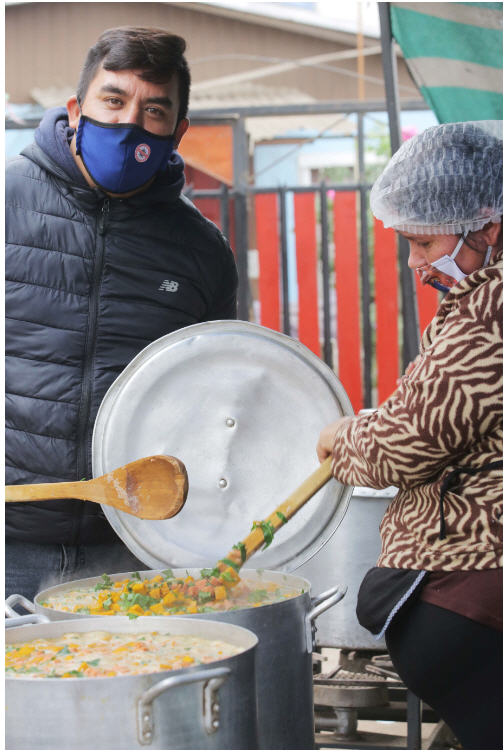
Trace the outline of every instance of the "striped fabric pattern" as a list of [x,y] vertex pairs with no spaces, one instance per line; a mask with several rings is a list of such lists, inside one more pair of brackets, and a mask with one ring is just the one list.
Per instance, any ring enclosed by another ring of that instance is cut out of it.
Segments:
[[479,2],[415,3],[390,3],[392,34],[400,46],[412,76],[423,96],[441,123],[468,120],[501,119],[503,106],[502,87],[502,3]]
[[454,571],[502,567],[502,469],[495,469],[469,476],[445,495],[446,538],[440,538],[440,494],[444,479],[454,468],[480,468],[488,462],[502,462],[502,251],[491,265],[473,272],[452,288],[442,301],[436,315],[423,334],[419,355],[392,395],[374,413],[341,419],[336,430],[333,454],[333,476],[347,485],[383,488],[395,485],[399,491],[388,507],[380,526],[382,545],[378,566],[406,569]]

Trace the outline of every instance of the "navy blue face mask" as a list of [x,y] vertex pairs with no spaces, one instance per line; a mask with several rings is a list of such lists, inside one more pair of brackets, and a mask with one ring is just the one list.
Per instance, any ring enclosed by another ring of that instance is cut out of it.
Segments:
[[102,123],[81,115],[76,137],[76,153],[80,156],[87,171],[95,183],[104,190],[111,193],[122,194],[137,190],[146,184],[159,172],[165,170],[173,152],[174,136],[161,136],[151,133],[136,125]]

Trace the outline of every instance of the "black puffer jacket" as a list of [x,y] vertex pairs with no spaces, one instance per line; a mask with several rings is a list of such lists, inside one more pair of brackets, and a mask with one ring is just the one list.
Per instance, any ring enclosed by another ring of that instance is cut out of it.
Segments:
[[[94,421],[104,393],[130,360],[150,342],[175,330],[202,321],[236,317],[236,267],[230,247],[218,229],[180,194],[183,183],[183,161],[175,154],[171,167],[144,192],[125,200],[111,199],[81,182],[70,168],[65,144],[61,160],[34,143],[8,165],[6,192],[6,483],[13,484],[75,480],[91,477],[91,440]],[[99,506],[90,502],[61,501],[8,504],[6,511],[6,535],[13,539],[44,543],[96,543],[116,539]],[[42,129],[61,127],[62,112],[51,111],[41,125]]]

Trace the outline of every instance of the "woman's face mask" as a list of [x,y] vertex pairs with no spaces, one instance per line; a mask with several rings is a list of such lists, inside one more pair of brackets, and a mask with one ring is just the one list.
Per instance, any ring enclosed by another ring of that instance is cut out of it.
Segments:
[[167,136],[156,135],[136,125],[103,123],[81,115],[76,137],[76,153],[80,156],[87,171],[97,186],[110,193],[123,194],[134,191],[144,186],[159,172],[165,170],[173,152],[174,140],[173,135]]
[[[450,255],[445,254],[431,263],[415,268],[418,274],[422,284],[429,284],[442,292],[447,293],[455,285],[467,276],[460,268],[455,261],[455,259],[466,239],[468,232],[466,231],[461,237]],[[488,246],[484,260],[483,267],[487,266],[489,262],[492,249],[492,246]]]
[[418,274],[422,284],[428,284],[443,292],[447,292],[456,284],[463,279],[466,275],[456,264],[455,259],[461,248],[468,233],[464,233],[459,240],[453,251],[450,255],[445,254],[438,259],[415,269]]

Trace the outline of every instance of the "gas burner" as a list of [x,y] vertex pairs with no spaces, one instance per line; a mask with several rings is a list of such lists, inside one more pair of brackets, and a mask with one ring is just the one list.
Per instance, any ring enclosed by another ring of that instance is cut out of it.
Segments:
[[[341,649],[339,653],[339,665],[327,671],[314,674],[314,692],[316,744],[317,749],[393,749],[397,748],[422,749],[422,723],[436,723],[423,749],[457,749],[456,741],[448,728],[429,707],[422,704],[404,685],[395,671],[389,655],[377,651]],[[379,725],[372,730],[363,731],[359,721],[378,721],[401,722],[406,725],[406,734],[386,733],[403,727]],[[319,664],[323,666],[326,658],[321,654]]]
[[339,666],[334,671],[314,677],[314,686],[315,722],[316,731],[331,730],[332,741],[343,742],[356,742],[361,740],[361,736],[357,731],[359,709],[373,707],[385,707],[389,701],[387,679],[372,674],[349,671]]

